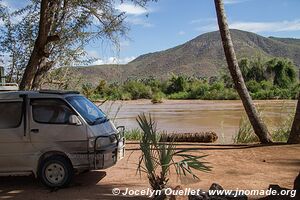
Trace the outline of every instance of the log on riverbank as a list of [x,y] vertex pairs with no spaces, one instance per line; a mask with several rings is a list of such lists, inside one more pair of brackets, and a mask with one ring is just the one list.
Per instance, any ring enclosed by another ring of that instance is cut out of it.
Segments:
[[163,133],[162,132],[160,141],[163,142],[191,142],[208,143],[212,143],[216,141],[217,141],[218,137],[216,133],[214,132],[199,132],[197,133]]

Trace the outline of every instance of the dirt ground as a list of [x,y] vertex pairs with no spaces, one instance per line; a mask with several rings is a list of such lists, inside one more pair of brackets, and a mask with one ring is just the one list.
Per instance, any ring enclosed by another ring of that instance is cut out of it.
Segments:
[[[286,188],[292,188],[294,180],[300,170],[300,145],[280,145],[268,146],[252,145],[230,146],[218,145],[192,144],[186,145],[182,144],[177,148],[193,148],[195,156],[205,154],[209,155],[206,159],[213,168],[211,173],[195,172],[200,177],[200,181],[196,181],[189,177],[180,179],[172,173],[169,185],[173,187],[179,185],[183,188],[191,188],[196,189],[200,188],[206,190],[215,182],[221,185],[226,189],[267,189],[270,184],[277,184]],[[115,166],[104,171],[95,171],[75,176],[73,183],[68,188],[52,191],[44,187],[36,180],[32,177],[0,177],[0,199],[66,199],[78,200],[101,199],[146,199],[146,197],[138,196],[115,196],[111,193],[113,188],[118,188],[124,192],[126,188],[133,189],[145,189],[149,188],[147,179],[144,175],[140,176],[136,174],[136,168],[140,152],[137,144],[127,144],[126,149],[126,157]]]

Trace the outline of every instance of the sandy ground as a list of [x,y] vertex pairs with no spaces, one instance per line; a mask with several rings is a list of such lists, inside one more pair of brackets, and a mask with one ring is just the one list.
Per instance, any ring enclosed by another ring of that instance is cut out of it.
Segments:
[[[205,154],[209,155],[206,159],[213,167],[212,173],[195,172],[200,177],[200,181],[195,181],[190,177],[181,179],[172,174],[169,185],[173,187],[179,185],[183,188],[192,188],[196,189],[201,188],[207,190],[213,182],[219,183],[226,189],[267,189],[270,184],[278,184],[283,187],[292,188],[294,180],[300,170],[300,145],[287,145],[265,146],[250,145],[240,146],[209,145],[199,144],[193,144],[189,145],[181,145],[177,148],[193,148],[195,156]],[[140,176],[136,174],[136,165],[141,152],[137,150],[138,145],[134,144],[127,144],[127,150],[126,157],[115,166],[104,171],[95,171],[75,176],[74,180],[70,187],[56,191],[51,191],[43,186],[32,177],[0,177],[0,199],[65,199],[83,200],[96,199],[146,199],[146,197],[119,196],[115,196],[111,193],[113,188],[118,188],[125,192],[125,188],[134,189],[146,189],[149,187],[147,179],[144,175]]]

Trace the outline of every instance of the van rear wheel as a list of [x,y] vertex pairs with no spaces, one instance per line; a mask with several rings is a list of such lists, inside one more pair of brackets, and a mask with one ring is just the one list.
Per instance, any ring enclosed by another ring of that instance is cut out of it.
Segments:
[[42,161],[39,173],[39,176],[44,185],[45,185],[52,188],[59,187],[66,187],[71,181],[73,177],[73,169],[71,163],[65,158],[61,156],[51,156]]

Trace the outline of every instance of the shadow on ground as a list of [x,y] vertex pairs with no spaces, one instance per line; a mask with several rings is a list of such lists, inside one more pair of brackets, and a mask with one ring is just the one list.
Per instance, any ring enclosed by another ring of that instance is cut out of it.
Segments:
[[92,199],[126,199],[130,198],[139,199],[148,199],[144,197],[140,197],[116,196],[112,194],[112,189],[115,188],[133,187],[132,185],[116,184],[113,185],[101,184],[103,179],[106,177],[106,172],[100,171],[93,171],[89,172],[75,176],[73,181],[71,185],[67,188],[61,189],[56,189],[52,190],[42,185],[38,180],[33,177],[0,177],[0,199],[65,199],[79,200],[83,199],[87,200]]

